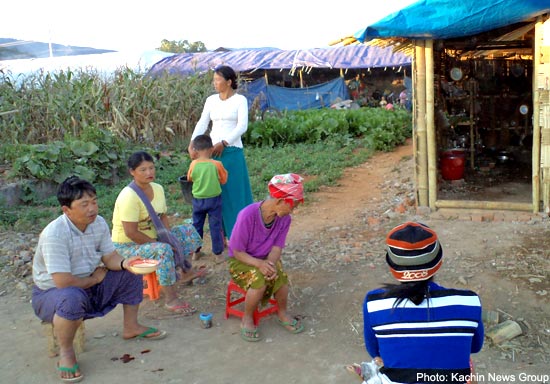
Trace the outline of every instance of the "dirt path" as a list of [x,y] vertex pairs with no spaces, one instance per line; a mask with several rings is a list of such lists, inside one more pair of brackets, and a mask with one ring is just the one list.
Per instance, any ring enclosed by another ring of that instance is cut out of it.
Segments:
[[[391,176],[400,164],[408,162],[407,166],[412,165],[412,146],[409,142],[408,145],[398,147],[394,152],[376,154],[371,160],[356,167],[346,170],[336,186],[322,188],[320,192],[308,197],[308,205],[300,209],[294,216],[289,240],[298,239],[303,232],[316,232],[326,227],[335,227],[350,224],[350,219],[354,218],[356,214],[375,208],[388,197],[382,194],[386,181],[390,180],[398,183],[403,180],[393,180]],[[406,177],[408,183],[413,181]]]
[[[170,336],[162,341],[123,341],[120,336],[122,311],[118,308],[105,318],[86,321],[86,350],[78,357],[87,383],[214,383],[352,383],[353,379],[342,369],[345,364],[369,359],[363,345],[361,307],[365,292],[390,279],[382,255],[383,238],[388,229],[404,220],[420,220],[433,227],[439,235],[445,252],[445,264],[437,279],[444,285],[471,288],[480,293],[485,307],[522,324],[525,334],[497,347],[487,341],[482,352],[474,357],[481,384],[510,382],[494,375],[514,375],[515,382],[544,383],[550,361],[549,250],[548,221],[524,221],[480,222],[451,219],[439,212],[425,216],[417,216],[412,201],[412,149],[410,143],[393,152],[376,154],[366,163],[347,171],[339,184],[307,197],[308,203],[296,211],[284,256],[285,264],[291,280],[290,311],[305,318],[306,331],[298,335],[291,335],[277,325],[273,317],[262,320],[259,328],[264,340],[258,343],[246,343],[239,338],[239,318],[224,319],[225,290],[227,275],[223,265],[216,265],[208,257],[203,260],[213,270],[206,284],[181,288],[181,295],[200,309],[214,313],[214,327],[202,330],[197,316],[184,318],[167,315],[159,302],[144,301],[141,314],[143,322],[167,330]],[[1,383],[57,383],[54,358],[46,357],[46,345],[39,322],[32,312],[29,302],[30,294],[13,291],[0,297],[0,322],[4,335],[0,357],[5,366]],[[125,364],[119,358],[126,353],[136,358]]]

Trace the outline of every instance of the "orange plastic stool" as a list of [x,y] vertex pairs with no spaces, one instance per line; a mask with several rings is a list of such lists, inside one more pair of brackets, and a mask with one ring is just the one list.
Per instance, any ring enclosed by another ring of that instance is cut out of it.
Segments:
[[[239,304],[244,302],[246,295],[246,291],[239,286],[232,280],[230,280],[227,287],[226,302],[225,315],[225,319],[228,319],[229,315],[234,315],[238,317],[242,318],[245,312],[235,308]],[[278,311],[278,305],[275,299],[271,298],[269,302],[267,307],[261,310],[260,311],[258,307],[254,312],[253,317],[255,326],[258,326],[260,319]],[[235,292],[242,295],[234,300],[231,300],[231,292]]]
[[160,295],[160,287],[157,278],[156,271],[142,276],[144,285],[143,291],[143,295],[148,295],[150,300],[155,300],[159,299]]

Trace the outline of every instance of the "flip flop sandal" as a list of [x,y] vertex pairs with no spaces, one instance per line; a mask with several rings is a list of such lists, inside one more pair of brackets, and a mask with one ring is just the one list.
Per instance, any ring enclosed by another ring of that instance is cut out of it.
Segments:
[[[67,367],[59,366],[59,363],[57,363],[57,370],[60,372],[68,372],[73,374],[74,375],[78,370],[79,372],[79,367],[78,363],[74,363],[73,367]],[[60,380],[63,382],[70,383],[74,383],[79,382],[83,380],[84,376],[85,375],[81,374],[78,376],[70,378],[66,378],[60,377]]]
[[261,340],[262,339],[258,332],[259,331],[255,328],[256,329],[250,329],[242,327],[241,328],[240,334],[242,339],[249,342],[256,342]]
[[346,365],[345,367],[346,371],[353,375],[356,378],[360,381],[362,382],[363,380],[362,373],[362,369],[360,365],[359,364],[353,363],[354,364]]
[[169,311],[186,316],[189,316],[194,314],[197,310],[196,308],[191,306],[187,303],[183,303],[185,304],[180,304],[172,306],[165,305],[165,308]]
[[[153,327],[149,327],[147,330],[140,334],[135,337],[138,338],[150,340],[160,340],[165,338],[167,333],[167,332],[163,330],[159,331],[158,329]],[[157,332],[161,332],[157,335],[153,336],[148,336],[150,335]]]
[[[283,327],[289,332],[295,334],[301,333],[304,329],[304,325],[301,323],[296,319],[294,319],[290,322],[286,322],[282,321],[279,319],[277,319],[279,325]],[[293,328],[293,329],[286,328],[289,326]]]
[[[124,339],[126,340],[137,339],[156,340],[160,340],[165,338],[167,334],[167,332],[163,330],[159,331],[158,329],[153,327],[149,327],[147,330],[140,334],[132,337],[126,338]],[[158,335],[150,336],[151,334],[159,332],[160,332]]]

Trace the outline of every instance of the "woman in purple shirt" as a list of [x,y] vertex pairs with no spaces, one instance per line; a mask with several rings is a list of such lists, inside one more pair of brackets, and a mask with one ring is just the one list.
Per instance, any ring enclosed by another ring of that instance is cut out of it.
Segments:
[[229,245],[229,271],[233,281],[247,291],[244,312],[241,324],[241,337],[247,341],[257,341],[261,339],[253,320],[253,313],[261,303],[266,304],[273,294],[278,304],[278,323],[291,333],[299,333],[303,331],[304,327],[298,319],[290,317],[287,313],[288,283],[288,277],[282,268],[281,255],[291,223],[291,214],[294,208],[303,201],[303,192],[302,177],[291,173],[272,177],[268,185],[270,197],[266,200],[249,205],[240,211],[231,235]]

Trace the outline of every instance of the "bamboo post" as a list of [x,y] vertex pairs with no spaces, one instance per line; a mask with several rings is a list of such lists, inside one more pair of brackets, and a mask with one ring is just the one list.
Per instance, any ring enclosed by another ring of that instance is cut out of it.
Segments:
[[415,40],[415,49],[417,80],[416,86],[417,94],[417,100],[416,133],[418,146],[417,151],[418,165],[417,163],[418,173],[419,206],[428,206],[428,172],[427,143],[426,120],[426,71],[425,48],[424,41],[420,40]]
[[[541,17],[539,17],[535,26],[533,73],[533,140],[532,161],[533,209],[540,210],[541,193],[542,193],[543,211],[550,215],[550,88],[548,84],[548,79],[550,75],[550,60],[548,57],[548,50],[550,50],[550,18],[543,23]],[[546,54],[543,54],[542,47],[544,47]]]
[[488,310],[483,310],[482,313],[482,320],[487,329],[491,326],[494,326],[499,324],[499,320],[500,316],[498,311]]
[[519,324],[512,320],[507,320],[497,325],[492,327],[487,330],[487,337],[491,339],[494,344],[497,345],[501,344],[506,341],[510,340],[522,334],[522,330]]
[[[532,188],[533,210],[534,214],[539,211],[540,199],[540,192],[541,186],[540,182],[541,148],[541,140],[540,119],[539,114],[541,106],[540,101],[539,84],[537,84],[537,73],[539,73],[540,67],[540,60],[536,60],[540,55],[540,47],[542,43],[542,27],[541,18],[539,17],[535,25],[534,49],[533,62],[532,86],[533,98],[532,125],[533,123],[532,132],[533,139],[532,146]],[[546,209],[546,203],[544,205]]]
[[411,94],[412,102],[412,151],[414,155],[414,163],[415,165],[413,175],[414,173],[414,180],[415,190],[416,206],[419,206],[419,194],[418,187],[419,183],[418,166],[418,145],[416,133],[417,127],[417,118],[418,112],[417,112],[416,89],[416,85],[418,82],[416,75],[418,73],[416,63],[416,50],[413,53],[413,59],[411,67],[411,72],[412,90]]
[[474,80],[470,79],[468,84],[469,92],[469,116],[470,138],[470,166],[472,170],[475,170],[475,142],[476,140],[474,128],[475,100],[476,89]]
[[434,94],[434,70],[433,47],[433,40],[425,40],[425,55],[426,77],[426,116],[427,138],[426,142],[427,156],[428,190],[428,197],[430,209],[434,210],[437,197],[437,148],[435,127]]

